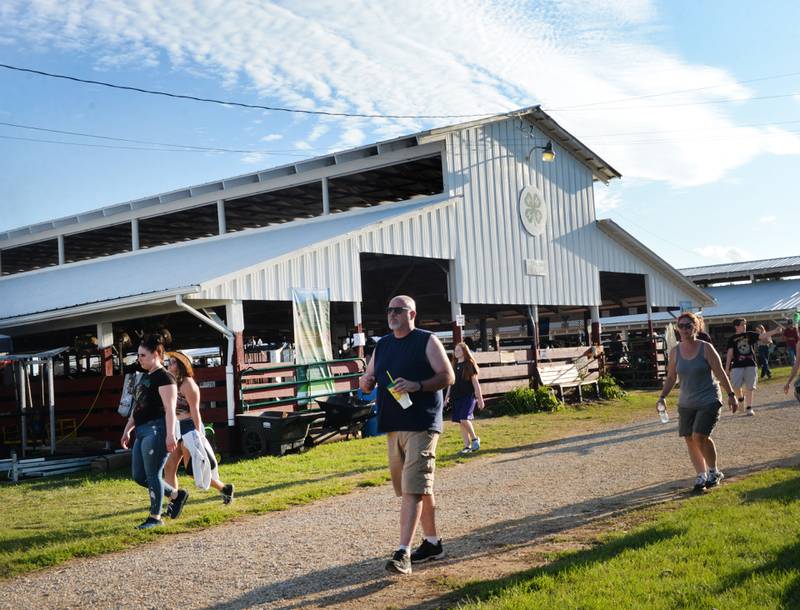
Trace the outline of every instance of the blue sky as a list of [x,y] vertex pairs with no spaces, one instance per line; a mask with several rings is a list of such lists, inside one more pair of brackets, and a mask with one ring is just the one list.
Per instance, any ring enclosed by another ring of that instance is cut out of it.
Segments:
[[[769,2],[768,10],[743,1],[710,2],[627,0],[508,1],[368,2],[240,2],[5,0],[0,7],[0,63],[155,89],[259,104],[379,114],[459,114],[501,112],[538,103],[623,174],[623,180],[596,186],[599,216],[612,218],[677,267],[800,254],[795,183],[800,152],[800,59],[796,38],[800,5],[789,1]],[[123,143],[0,126],[0,231],[453,122],[458,120],[380,120],[312,117],[226,107],[140,95],[0,70],[0,122],[148,141],[255,151],[250,153],[175,152],[97,148],[10,139],[27,138],[119,146]]]

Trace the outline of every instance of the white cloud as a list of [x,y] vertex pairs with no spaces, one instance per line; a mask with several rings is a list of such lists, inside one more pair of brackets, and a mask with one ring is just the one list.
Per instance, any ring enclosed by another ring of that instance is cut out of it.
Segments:
[[749,251],[735,246],[729,246],[709,245],[701,248],[695,248],[694,252],[705,258],[709,259],[714,262],[724,263],[725,262],[736,262],[746,260],[752,260],[754,257]]
[[774,223],[776,219],[776,216],[770,215],[769,216],[765,216],[758,219],[759,224],[760,223]]
[[[120,0],[92,3],[81,0],[4,0],[0,13],[1,45],[10,39],[14,45],[83,53],[96,59],[96,69],[163,64],[176,71],[218,79],[234,100],[245,89],[254,89],[270,104],[308,109],[387,114],[460,114],[500,112],[541,102],[558,121],[629,178],[662,181],[681,187],[714,182],[761,153],[800,155],[800,136],[774,128],[736,128],[724,104],[687,105],[733,98],[745,100],[755,94],[723,69],[693,64],[658,46],[661,39],[651,35],[660,28],[657,6],[651,0],[566,0],[556,3],[545,0],[409,0],[401,4],[352,0],[345,11],[335,0],[300,3],[231,1],[222,6],[217,0]],[[414,120],[314,119],[271,113],[287,124],[304,125],[309,129],[302,141],[307,145],[330,132],[329,140],[345,147],[459,121],[455,119]],[[692,89],[697,91],[661,96],[662,92]]]
[[612,210],[620,208],[622,204],[622,197],[621,193],[613,191],[607,188],[596,186],[594,192],[595,208],[596,214],[604,214]]
[[266,154],[255,152],[250,152],[252,153],[247,153],[241,156],[241,162],[247,165],[263,164],[267,158]]
[[283,137],[283,135],[276,133],[272,133],[264,136],[260,138],[260,141],[267,142],[271,142],[281,140]]
[[312,149],[312,148],[311,144],[306,141],[301,140],[299,141],[295,141],[293,145],[295,149],[300,150],[308,150]]

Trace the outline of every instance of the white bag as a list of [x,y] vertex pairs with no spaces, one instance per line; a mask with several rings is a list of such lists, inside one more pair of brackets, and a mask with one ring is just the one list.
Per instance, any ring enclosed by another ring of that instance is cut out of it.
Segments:
[[124,378],[121,397],[117,412],[124,417],[128,418],[132,409],[135,389],[144,374],[141,372],[127,373]]

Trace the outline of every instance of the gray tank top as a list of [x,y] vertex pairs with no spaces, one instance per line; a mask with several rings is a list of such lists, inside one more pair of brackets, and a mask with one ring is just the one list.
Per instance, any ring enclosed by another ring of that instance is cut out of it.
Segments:
[[714,377],[710,366],[704,356],[704,347],[702,343],[695,358],[689,359],[682,358],[679,345],[676,351],[676,359],[677,371],[680,381],[680,392],[678,406],[686,408],[718,408],[722,405],[719,385]]

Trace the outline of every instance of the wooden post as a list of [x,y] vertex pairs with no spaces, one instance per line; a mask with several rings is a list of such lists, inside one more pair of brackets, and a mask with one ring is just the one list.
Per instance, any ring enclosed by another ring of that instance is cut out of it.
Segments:
[[539,343],[538,332],[538,305],[529,305],[528,310],[527,323],[531,340],[530,350],[528,355],[529,365],[529,378],[534,389],[538,389],[542,385],[538,367],[538,347]]
[[490,348],[489,343],[487,323],[486,317],[482,317],[480,320],[480,332],[481,350],[484,352],[488,352]]
[[596,346],[601,344],[601,325],[599,311],[599,306],[590,306],[591,324],[591,344]]
[[[363,335],[364,331],[363,324],[361,302],[355,301],[357,302],[353,302],[353,317],[355,330],[355,334]],[[356,354],[358,358],[365,358],[365,345],[360,345],[356,347]]]
[[100,371],[102,376],[113,376],[114,372],[113,367],[113,356],[112,352],[113,340],[113,325],[109,322],[97,323],[96,334],[98,342],[98,351],[100,358]]

